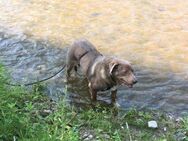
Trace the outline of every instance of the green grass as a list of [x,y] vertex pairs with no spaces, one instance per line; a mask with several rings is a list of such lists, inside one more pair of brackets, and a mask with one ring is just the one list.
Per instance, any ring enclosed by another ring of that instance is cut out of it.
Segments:
[[[186,117],[178,123],[159,112],[155,111],[151,111],[145,112],[132,109],[126,112],[123,112],[111,107],[103,107],[99,105],[94,108],[86,110],[79,110],[66,104],[63,100],[57,103],[54,102],[42,93],[43,86],[39,85],[35,85],[32,91],[28,91],[21,87],[10,87],[5,85],[5,83],[8,79],[2,66],[0,68],[0,140],[5,141],[15,140],[28,141],[77,141],[81,140],[120,141],[127,141],[131,140],[144,141],[168,141],[183,140],[188,141],[187,137],[188,131],[188,117]],[[147,127],[147,122],[150,120],[157,120],[159,127],[158,129],[151,129]],[[165,127],[168,131],[163,131]]]

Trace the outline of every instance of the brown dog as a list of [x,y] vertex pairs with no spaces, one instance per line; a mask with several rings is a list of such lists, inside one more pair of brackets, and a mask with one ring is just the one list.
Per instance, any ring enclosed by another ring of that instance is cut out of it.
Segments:
[[88,41],[84,39],[80,39],[82,40],[75,41],[72,45],[68,52],[67,59],[67,79],[69,78],[71,70],[74,68],[75,71],[77,71],[77,67],[80,66],[85,76],[87,77],[89,84],[88,84],[92,100],[96,102],[97,96],[97,92],[106,90],[111,89],[111,97],[112,103],[115,103],[117,90],[116,86],[121,85],[125,85],[129,87],[132,87],[137,81],[133,72],[133,70],[129,62],[113,57],[106,57],[96,50],[96,48]]

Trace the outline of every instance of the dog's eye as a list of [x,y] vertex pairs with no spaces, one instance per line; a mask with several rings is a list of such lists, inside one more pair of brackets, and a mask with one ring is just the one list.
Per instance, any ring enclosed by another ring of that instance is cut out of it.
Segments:
[[126,68],[124,71],[123,69],[123,73],[127,73],[127,72]]

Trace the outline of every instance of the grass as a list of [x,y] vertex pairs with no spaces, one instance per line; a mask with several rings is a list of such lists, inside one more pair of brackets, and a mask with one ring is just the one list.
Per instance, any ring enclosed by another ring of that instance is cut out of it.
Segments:
[[[78,110],[62,101],[55,103],[42,93],[43,86],[39,85],[34,86],[32,91],[28,91],[22,87],[9,87],[4,84],[8,79],[4,69],[1,65],[0,70],[0,140],[5,141],[15,140],[26,141],[77,141],[81,140],[118,141],[166,141],[170,141],[181,140],[188,141],[188,117],[185,117],[181,120],[177,122],[161,113],[156,111],[138,111],[135,109],[131,109],[126,112],[122,112],[114,108],[103,107],[99,105],[94,108],[86,110]],[[152,129],[147,127],[147,122],[151,120],[156,120],[159,126],[158,129]],[[163,131],[165,127],[166,131]]]

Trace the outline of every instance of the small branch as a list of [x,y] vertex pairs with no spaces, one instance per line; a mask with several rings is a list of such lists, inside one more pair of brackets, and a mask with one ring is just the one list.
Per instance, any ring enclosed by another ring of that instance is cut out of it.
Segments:
[[70,120],[65,124],[68,125],[69,125],[75,117],[76,117],[77,113],[74,113],[74,114]]
[[126,123],[126,127],[128,130],[129,137],[130,141],[132,141],[132,139],[129,128],[127,121]]

